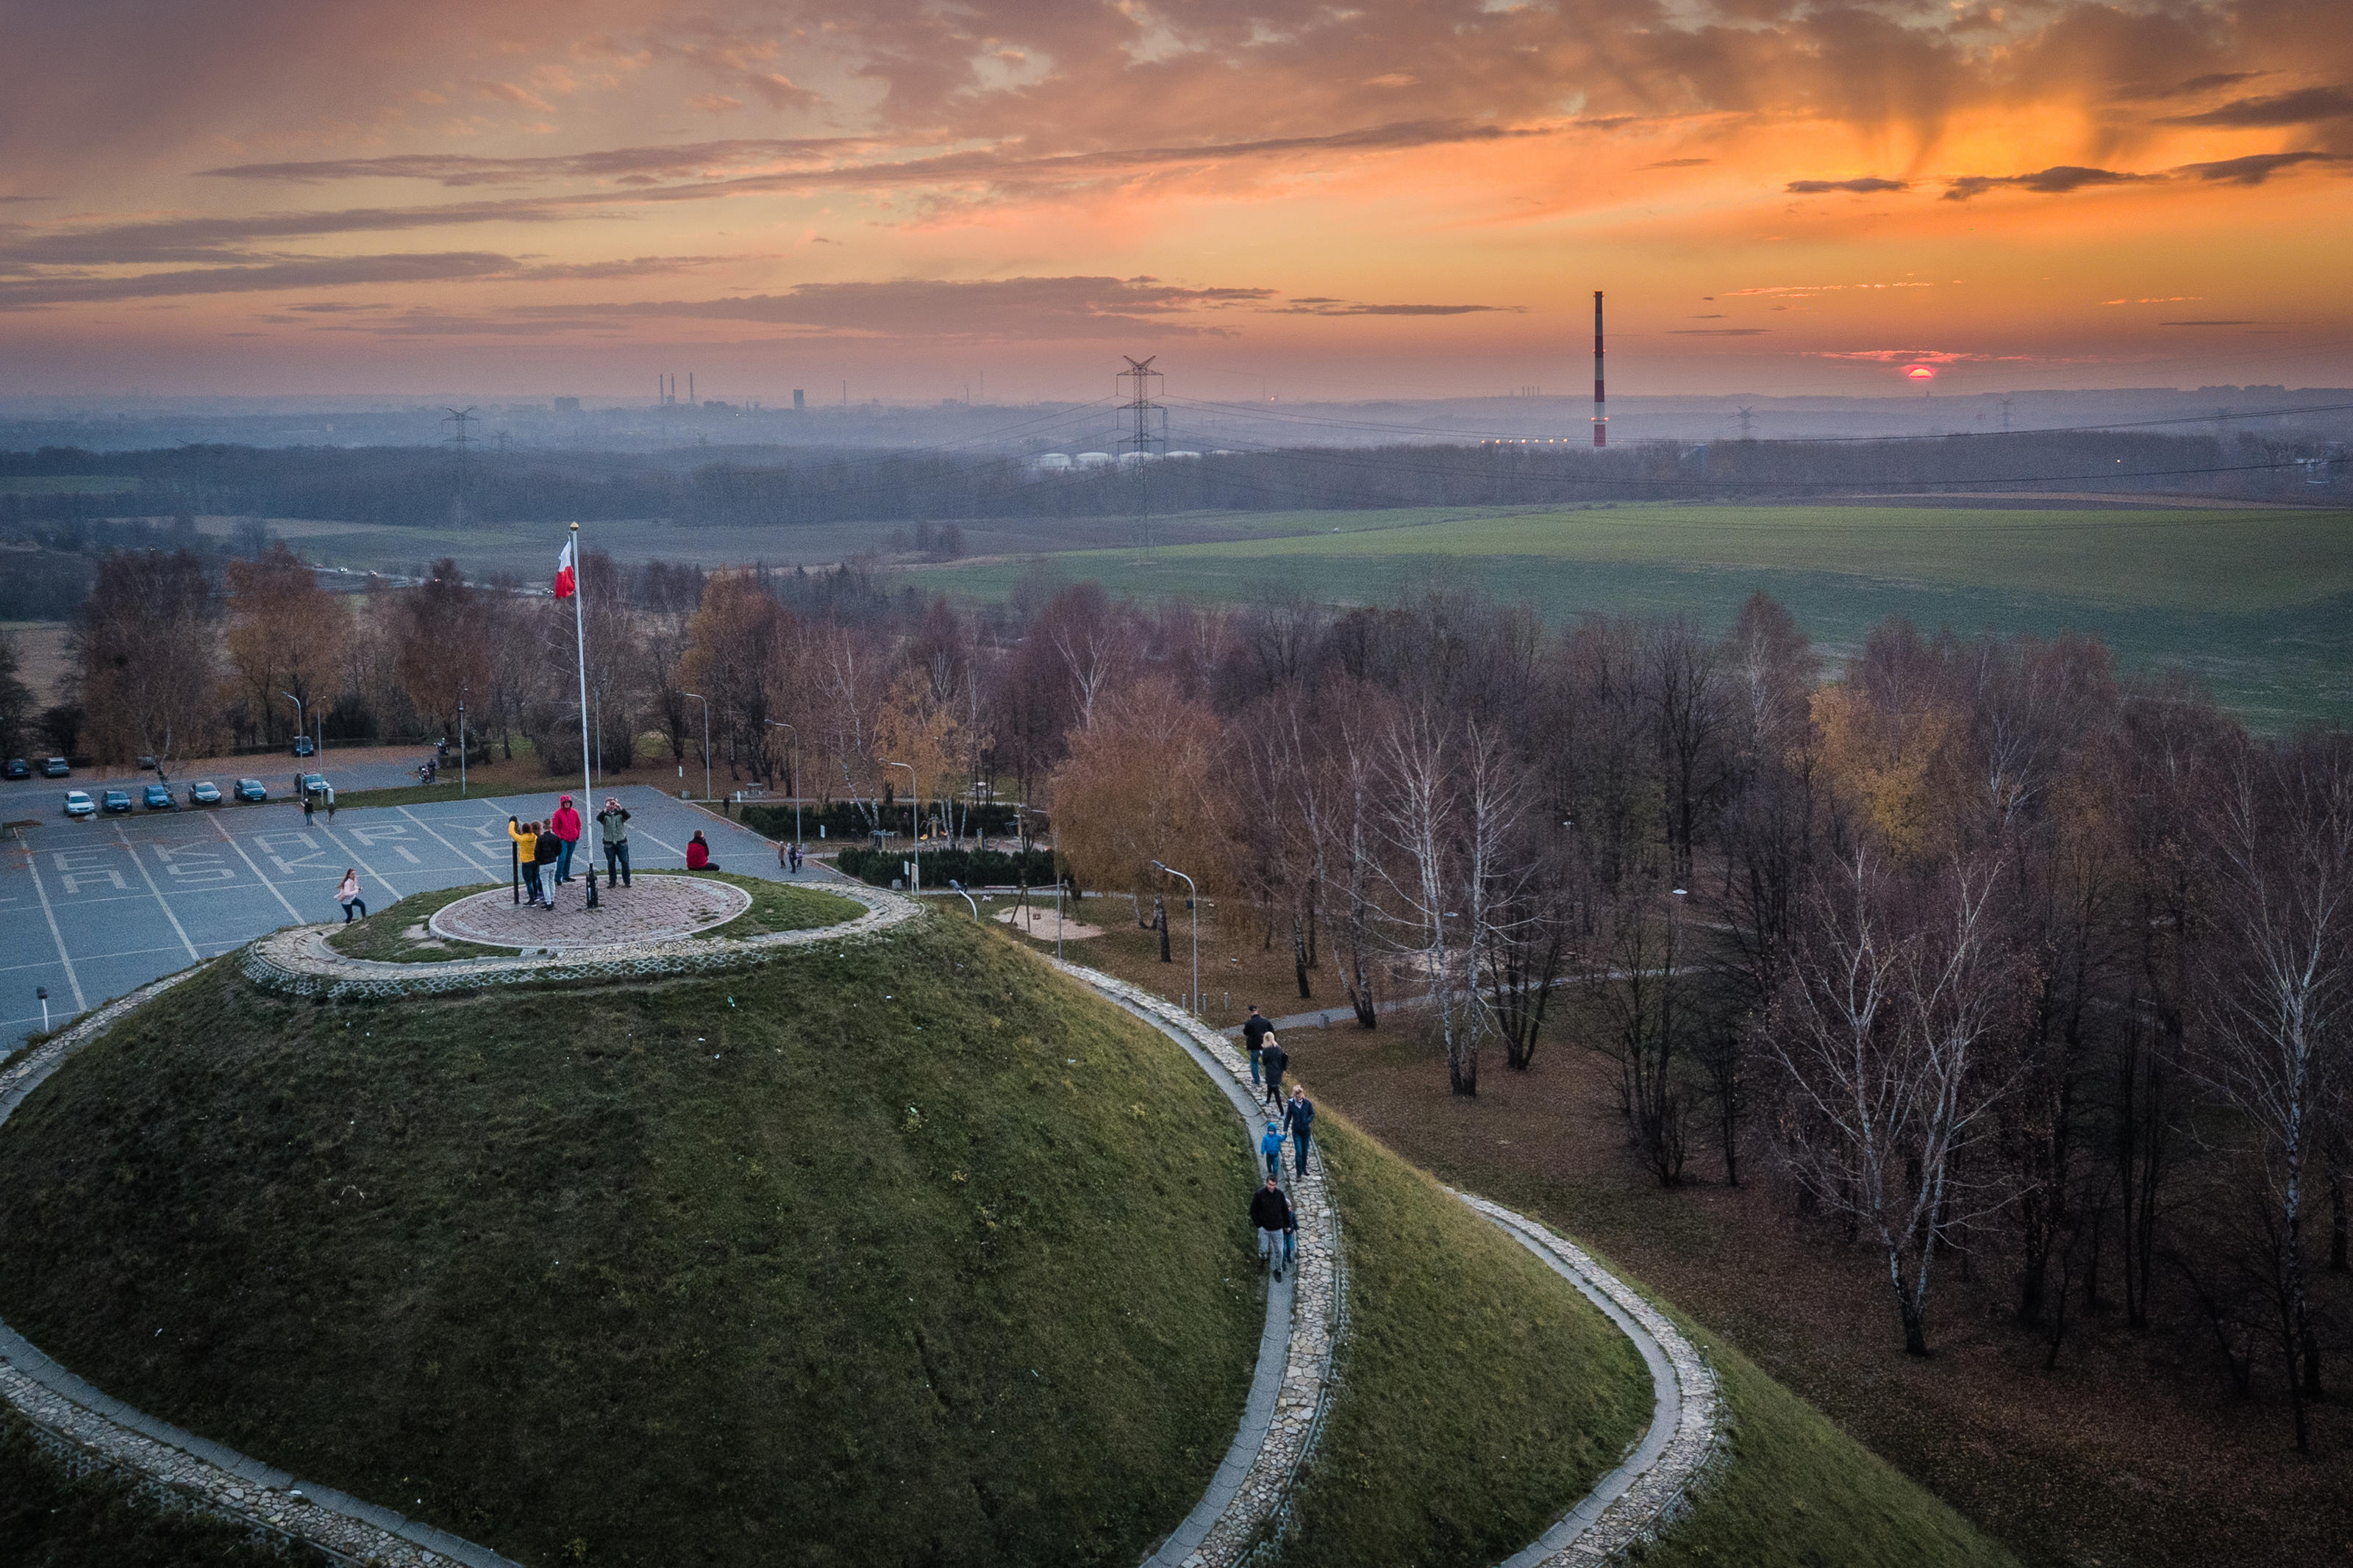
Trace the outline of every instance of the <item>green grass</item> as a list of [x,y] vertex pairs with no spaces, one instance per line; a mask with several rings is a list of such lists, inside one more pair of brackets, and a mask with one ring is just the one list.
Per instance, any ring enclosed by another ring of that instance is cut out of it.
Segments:
[[139,489],[142,481],[135,477],[101,475],[98,476],[26,476],[0,477],[0,494],[115,493]]
[[1651,1568],[1853,1568],[1901,1563],[1905,1568],[2018,1568],[2013,1555],[1724,1343],[1677,1315],[1678,1324],[1700,1343],[1720,1378],[1730,1416],[1731,1455],[1684,1520],[1632,1560]]
[[[519,950],[442,938],[432,933],[428,922],[434,914],[452,902],[501,884],[484,882],[409,895],[364,918],[337,927],[326,939],[332,950],[353,958],[397,963],[430,963],[469,958],[511,956]],[[691,874],[731,884],[749,893],[752,902],[743,913],[696,936],[735,938],[818,929],[856,919],[865,907],[839,894],[728,873],[705,871]],[[646,876],[688,875],[684,872],[645,871]]]
[[1244,1215],[1250,1178],[1224,1102],[1194,1065],[1156,1035],[960,922],[926,919],[882,939],[801,953],[743,974],[591,993],[514,990],[468,1000],[353,1005],[283,1001],[248,987],[224,963],[185,983],[77,1057],[16,1113],[0,1142],[0,1313],[68,1366],[142,1409],[535,1563],[1131,1563],[1195,1501],[1233,1433],[1263,1314]]
[[1319,1452],[1303,1477],[1295,1505],[1299,1533],[1281,1552],[1282,1568],[1351,1568],[1387,1563],[1429,1568],[1482,1568],[1514,1552],[1552,1526],[1643,1432],[1652,1407],[1651,1382],[1637,1349],[1564,1279],[1430,1179],[1326,1110],[1316,1123],[1342,1219],[1349,1275],[1351,1326]]
[[0,1561],[14,1568],[270,1568],[284,1564],[324,1565],[325,1559],[308,1550],[297,1551],[258,1540],[246,1529],[228,1522],[159,1507],[137,1495],[129,1482],[104,1468],[72,1476],[56,1456],[35,1440],[29,1423],[12,1407],[0,1405]]
[[[1557,624],[1582,613],[1687,614],[1719,628],[1759,589],[1784,601],[1816,638],[1835,648],[1852,647],[1876,621],[1902,614],[1929,628],[2099,635],[2130,668],[2178,664],[2200,675],[2253,723],[2275,730],[2316,718],[2353,721],[2353,510],[2273,509],[2003,509],[1799,505],[1648,505],[1420,521],[1385,512],[1330,513],[1327,532],[1173,546],[1141,563],[1133,550],[1069,551],[1053,558],[1064,571],[1136,595],[1249,604],[1293,594],[1330,603],[1396,602],[1439,584],[1483,589],[1508,602],[1529,602]],[[1028,568],[1017,561],[912,571],[922,586],[973,598],[1002,599]]]

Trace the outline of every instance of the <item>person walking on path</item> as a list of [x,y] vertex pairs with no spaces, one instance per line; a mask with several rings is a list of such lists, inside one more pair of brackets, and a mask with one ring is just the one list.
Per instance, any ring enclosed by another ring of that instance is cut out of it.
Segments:
[[1276,1037],[1269,1032],[1261,1045],[1260,1056],[1265,1081],[1266,1101],[1270,1107],[1278,1109],[1282,1105],[1282,1079],[1288,1064],[1288,1057]]
[[537,835],[535,823],[519,826],[516,818],[511,816],[509,823],[510,837],[513,842],[517,859],[530,903],[535,906],[543,901],[536,856]]
[[[1274,1175],[1270,1174],[1250,1203],[1250,1220],[1257,1232],[1259,1258],[1272,1262],[1272,1281],[1281,1283],[1284,1270],[1294,1261],[1296,1224],[1292,1206]],[[1279,1251],[1276,1246],[1276,1237],[1281,1238]]]
[[1303,1086],[1294,1083],[1290,1099],[1284,1108],[1283,1123],[1295,1141],[1296,1160],[1295,1170],[1300,1177],[1306,1173],[1313,1122],[1315,1113],[1313,1102],[1304,1094]]
[[616,885],[617,872],[620,886],[631,885],[628,826],[631,814],[621,806],[617,797],[608,797],[602,811],[596,816],[607,863],[607,887],[608,890]]
[[713,869],[719,868],[711,861],[708,845],[702,831],[698,829],[693,833],[685,852],[687,868],[691,870]]
[[555,882],[559,885],[571,879],[571,862],[578,841],[582,835],[582,820],[570,795],[561,795],[559,805],[548,824],[557,842],[558,849]]
[[534,848],[534,859],[538,868],[544,908],[554,910],[553,890],[557,882],[556,870],[559,857],[566,847],[552,829],[552,824],[540,824]]
[[360,881],[355,868],[348,868],[335,891],[336,900],[343,906],[345,924],[352,922],[355,908],[360,918],[366,918],[367,910],[361,894]]
[[1260,1149],[1266,1169],[1266,1174],[1271,1180],[1279,1177],[1282,1163],[1283,1138],[1282,1130],[1276,1121],[1270,1120],[1266,1124],[1265,1135],[1261,1139]]
[[802,846],[797,840],[790,846],[789,859],[789,870],[792,875],[798,876],[802,870],[805,860]]
[[1256,1005],[1250,1005],[1242,1032],[1249,1061],[1253,1088],[1261,1084],[1261,1053],[1264,1037],[1272,1032],[1272,1023],[1263,1016]]

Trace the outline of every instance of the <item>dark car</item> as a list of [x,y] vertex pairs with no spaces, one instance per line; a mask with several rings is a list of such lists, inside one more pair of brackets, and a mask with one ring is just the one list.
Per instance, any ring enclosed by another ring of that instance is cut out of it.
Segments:
[[103,792],[103,810],[108,814],[129,813],[133,806],[128,791],[118,789],[108,789]]
[[293,743],[292,754],[297,757],[309,757],[314,754],[315,748],[312,740],[307,736],[296,737]]
[[61,756],[52,756],[45,760],[42,768],[43,776],[49,778],[59,778],[70,776],[71,770],[68,760]]
[[219,789],[213,782],[206,780],[191,784],[188,789],[188,797],[190,805],[217,805],[222,802],[223,797]]
[[245,778],[237,781],[234,792],[236,799],[245,802],[262,802],[268,798],[265,785],[259,779]]
[[5,775],[7,780],[23,780],[30,777],[31,772],[29,762],[25,758],[9,759],[5,765]]
[[138,758],[138,767],[142,771],[154,771],[158,768],[156,759],[151,755],[142,755]]
[[323,797],[329,787],[322,774],[312,773],[301,775],[300,793]]
[[175,803],[168,786],[161,783],[146,784],[142,792],[142,805],[149,811],[175,809]]

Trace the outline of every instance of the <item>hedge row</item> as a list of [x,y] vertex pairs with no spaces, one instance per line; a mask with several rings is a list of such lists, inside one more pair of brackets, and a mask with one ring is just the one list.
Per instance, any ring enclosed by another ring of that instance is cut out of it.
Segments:
[[[806,839],[865,843],[873,826],[865,811],[851,802],[835,801],[822,805],[805,804],[800,808],[801,831]],[[955,819],[967,833],[1010,837],[1018,831],[1017,808],[1007,805],[985,805],[958,809]],[[788,837],[793,832],[796,813],[791,803],[747,803],[737,807],[737,815],[748,826],[770,838]],[[880,826],[904,837],[909,821],[903,803],[881,808]],[[1033,834],[1045,832],[1046,819],[1042,814],[1031,813],[1029,825]]]
[[[993,850],[941,848],[925,850],[922,856],[922,879],[926,888],[944,888],[951,879],[970,887],[1020,885],[1051,887],[1055,875],[1053,852],[1038,848],[1022,855]],[[903,849],[872,849],[855,847],[842,849],[835,862],[841,871],[876,887],[886,887],[903,875],[902,864],[913,857]]]

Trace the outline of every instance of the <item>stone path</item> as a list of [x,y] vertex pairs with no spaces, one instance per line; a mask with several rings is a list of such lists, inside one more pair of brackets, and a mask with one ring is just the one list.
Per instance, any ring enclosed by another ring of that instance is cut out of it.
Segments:
[[693,875],[649,874],[644,881],[600,892],[596,910],[586,909],[586,883],[579,878],[552,889],[554,910],[516,902],[510,888],[501,887],[453,901],[434,912],[427,924],[439,937],[485,945],[558,951],[683,938],[723,923],[751,908],[751,894],[732,884]]
[[[1145,1559],[1144,1568],[1228,1568],[1257,1557],[1268,1535],[1280,1534],[1289,1522],[1289,1495],[1300,1466],[1314,1449],[1333,1386],[1333,1357],[1345,1325],[1346,1288],[1339,1217],[1327,1194],[1321,1150],[1313,1144],[1306,1175],[1295,1175],[1288,1144],[1283,1171],[1298,1228],[1296,1266],[1281,1285],[1271,1285],[1253,1384],[1236,1435],[1204,1495],[1176,1529]],[[1227,1095],[1245,1125],[1245,1157],[1260,1171],[1257,1142],[1267,1119],[1260,1097],[1251,1090],[1244,1057],[1204,1021],[1145,991],[1094,970],[1064,963],[1057,966],[1164,1032],[1187,1051]]]

